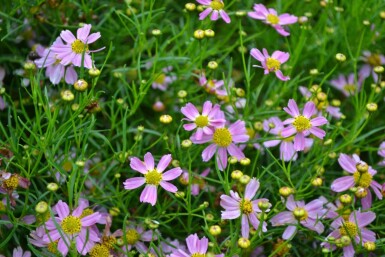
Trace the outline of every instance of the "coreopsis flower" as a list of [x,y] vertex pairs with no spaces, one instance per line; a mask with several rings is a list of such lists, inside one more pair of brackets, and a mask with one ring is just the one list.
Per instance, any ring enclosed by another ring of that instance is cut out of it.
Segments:
[[382,199],[381,189],[381,185],[377,182],[373,180],[373,176],[378,172],[364,162],[355,154],[351,157],[345,154],[341,153],[338,159],[339,164],[344,170],[352,175],[342,177],[337,179],[332,182],[331,189],[336,192],[341,192],[349,189],[355,186],[358,188],[358,193],[355,195],[361,198],[361,203],[364,209],[370,208],[372,201],[372,195],[369,187],[371,188],[379,199]]
[[60,37],[64,40],[66,44],[61,41],[55,41],[49,49],[55,54],[55,58],[60,60],[61,64],[66,66],[72,64],[75,66],[80,67],[84,66],[85,68],[90,69],[93,67],[93,63],[90,54],[92,51],[89,50],[88,45],[94,42],[101,37],[100,32],[90,34],[91,26],[90,24],[86,24],[77,30],[77,37],[75,37],[71,31],[65,30],[61,32]]
[[261,67],[264,69],[264,73],[265,75],[271,73],[269,72],[274,72],[279,79],[283,81],[287,81],[291,78],[288,76],[284,76],[280,69],[282,64],[286,62],[289,58],[289,53],[287,53],[280,51],[274,51],[272,55],[270,56],[265,48],[263,48],[262,52],[256,48],[252,48],[250,52],[251,56],[261,62],[262,66],[254,65],[252,66],[257,67]]
[[320,91],[313,95],[313,94],[308,88],[301,86],[299,86],[299,90],[304,97],[306,97],[306,100],[311,101],[313,101],[316,106],[317,110],[317,114],[318,116],[322,116],[322,111],[324,110],[331,116],[335,118],[340,119],[342,115],[342,114],[339,107],[335,107],[330,105],[327,99],[327,95],[321,91]]
[[8,172],[1,170],[0,171],[0,193],[7,194],[8,194],[12,206],[16,205],[15,199],[13,194],[17,188],[17,187],[21,187],[25,189],[29,188],[30,182],[28,179],[23,177],[18,174],[12,174]]
[[[260,185],[259,180],[252,178],[248,184],[246,185],[244,197],[241,198],[237,193],[231,190],[230,192],[230,196],[226,195],[221,195],[221,199],[220,203],[221,207],[225,209],[222,213],[221,216],[222,219],[235,219],[241,217],[241,231],[242,237],[249,238],[249,232],[250,224],[257,230],[260,225],[260,221],[257,214],[262,213],[262,211],[259,206],[260,201],[261,202],[266,205],[264,212],[270,211],[271,204],[268,201],[268,199],[260,199],[252,200],[255,196],[258,190]],[[262,228],[262,232],[267,232],[267,223],[263,220]]]
[[[207,93],[213,94],[217,96],[224,97],[228,95],[227,90],[226,91],[224,80],[207,79],[204,73],[203,72],[199,78],[199,84],[204,88]],[[229,83],[228,86],[228,88],[232,87],[233,83]]]
[[[65,66],[59,62],[61,61],[57,56],[50,48],[38,47],[37,46],[36,51],[41,58],[37,59],[34,61],[38,68],[46,68],[46,76],[50,79],[51,83],[55,85],[59,83],[64,77],[66,83],[70,84],[74,84],[78,77],[76,72],[74,69],[73,65]],[[60,37],[58,37],[53,44],[56,45],[64,45]]]
[[295,23],[298,21],[298,17],[295,16],[287,13],[279,15],[277,14],[276,10],[275,10],[271,8],[267,9],[263,4],[254,4],[253,9],[255,10],[252,12],[248,12],[248,16],[254,19],[261,20],[265,23],[271,25],[277,32],[283,36],[288,36],[291,34],[290,33],[284,30],[283,25],[287,25]]
[[[206,256],[206,255],[208,248],[208,240],[205,236],[201,239],[196,235],[198,234],[191,234],[193,235],[189,235],[186,239],[186,242],[188,250],[184,250],[180,249],[174,250],[170,255],[170,257],[197,257]],[[219,257],[225,256],[222,254],[219,254],[214,256]]]
[[187,117],[182,120],[187,120],[193,123],[185,124],[183,126],[185,130],[190,131],[196,129],[196,131],[193,137],[200,140],[204,134],[209,135],[213,134],[215,127],[220,127],[224,125],[226,120],[221,117],[225,117],[223,113],[221,114],[220,106],[217,104],[213,106],[213,105],[210,101],[206,101],[203,105],[202,114],[200,114],[196,107],[192,104],[188,103],[183,107],[181,108],[181,112]]
[[337,218],[336,222],[333,222],[331,226],[335,230],[329,234],[326,239],[333,238],[330,242],[324,242],[320,245],[330,250],[334,250],[338,248],[343,248],[344,257],[354,257],[355,255],[354,245],[357,244],[364,246],[365,242],[373,242],[376,240],[376,236],[374,232],[366,228],[365,227],[375,220],[376,216],[374,212],[369,211],[367,212],[355,211],[350,214],[348,219],[346,221],[341,217]]
[[93,227],[100,219],[101,214],[95,212],[89,215],[82,217],[85,206],[81,201],[78,207],[71,212],[67,203],[60,200],[54,207],[53,210],[57,216],[54,217],[55,221],[51,218],[44,224],[44,226],[47,232],[43,235],[42,239],[47,245],[50,244],[57,245],[57,250],[64,256],[66,256],[72,244],[75,244],[78,252],[83,255],[87,254],[91,250],[95,243],[99,242],[100,240],[98,233]]
[[130,167],[134,170],[142,173],[144,177],[129,178],[123,183],[125,189],[130,190],[137,188],[145,184],[146,185],[140,196],[140,202],[145,202],[149,203],[154,206],[157,200],[157,190],[158,184],[167,191],[174,193],[177,191],[177,187],[168,182],[180,176],[182,172],[181,168],[177,167],[170,170],[164,173],[163,172],[167,167],[170,163],[172,159],[171,154],[163,155],[156,168],[155,167],[153,155],[149,152],[144,155],[144,163],[139,158],[135,157],[131,158],[130,163]]
[[321,116],[316,117],[311,119],[311,117],[316,114],[316,108],[313,102],[308,102],[306,103],[302,114],[300,113],[296,102],[292,99],[290,99],[287,107],[283,108],[285,112],[292,116],[292,118],[286,119],[283,123],[288,126],[282,129],[281,133],[282,137],[286,138],[295,135],[294,140],[294,149],[297,151],[303,151],[306,145],[305,141],[305,137],[310,134],[312,134],[318,138],[323,139],[325,135],[325,131],[317,127],[328,123],[327,119]]
[[331,86],[332,86],[343,93],[345,95],[344,96],[348,97],[357,94],[361,89],[362,84],[362,80],[360,79],[357,81],[355,81],[355,77],[354,73],[352,73],[347,76],[340,74],[337,78],[330,81]]
[[[280,159],[285,161],[289,161],[293,160],[294,161],[298,158],[298,154],[294,148],[294,144],[293,142],[294,138],[293,136],[285,138],[282,137],[281,133],[284,127],[283,122],[277,117],[272,117],[263,121],[263,127],[264,131],[276,136],[276,139],[270,140],[263,142],[263,145],[268,148],[280,145]],[[312,146],[314,139],[305,137],[305,149],[308,149]]]
[[141,253],[146,253],[148,249],[144,242],[150,242],[158,239],[157,233],[151,230],[145,230],[143,226],[139,224],[138,225],[130,224],[123,232],[123,236],[120,241],[124,242],[123,243],[122,249],[125,254],[121,256],[127,256],[128,252],[134,247],[135,249]]
[[168,67],[163,68],[161,73],[155,75],[155,78],[152,84],[152,88],[161,90],[162,91],[166,91],[169,85],[169,84],[173,83],[176,79],[176,76],[168,74],[172,71],[172,66],[168,66]]
[[374,71],[374,67],[381,66],[385,65],[385,56],[381,54],[373,53],[369,51],[363,51],[363,55],[360,59],[366,63],[361,67],[359,71],[359,75],[363,80],[371,75],[373,79],[376,83],[378,80],[378,76]]
[[[381,143],[378,150],[378,155],[379,155],[384,158],[385,158],[385,141]],[[385,166],[385,159],[381,161],[378,164],[381,166]]]
[[204,162],[209,161],[216,153],[216,162],[219,170],[224,170],[227,166],[227,158],[228,160],[227,152],[232,156],[236,157],[239,161],[240,160],[246,157],[236,144],[239,143],[244,143],[248,141],[249,137],[247,133],[244,121],[239,120],[227,127],[223,126],[224,127],[216,127],[213,134],[209,135],[203,135],[201,139],[191,138],[192,142],[196,144],[201,144],[211,142],[211,144],[207,147],[206,147],[202,153],[202,158]]
[[282,238],[286,240],[289,239],[296,234],[297,230],[297,225],[301,224],[303,226],[320,234],[324,231],[324,226],[319,219],[324,215],[325,211],[323,208],[323,201],[317,199],[312,201],[307,204],[303,201],[294,201],[293,195],[291,195],[287,198],[286,207],[289,211],[284,211],[278,214],[271,218],[271,222],[273,226],[289,225],[285,230],[282,236]]
[[203,20],[204,19],[209,15],[211,14],[210,19],[214,21],[218,20],[219,16],[227,23],[230,23],[231,21],[230,17],[228,15],[224,10],[224,6],[225,6],[222,0],[197,0],[198,3],[203,5],[206,9],[199,14],[199,20]]

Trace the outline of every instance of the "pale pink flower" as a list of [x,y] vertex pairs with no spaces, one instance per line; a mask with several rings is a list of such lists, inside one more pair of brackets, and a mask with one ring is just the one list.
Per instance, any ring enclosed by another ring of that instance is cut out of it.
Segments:
[[[60,37],[67,43],[65,44],[61,41],[55,41],[53,45],[50,48],[52,52],[56,55],[56,59],[59,59],[61,64],[66,66],[67,65],[72,64],[75,66],[80,67],[84,66],[86,68],[90,69],[93,67],[93,63],[90,54],[91,51],[88,49],[88,45],[94,42],[101,37],[100,32],[90,34],[91,26],[90,24],[86,24],[77,30],[77,37],[75,37],[71,31],[65,30],[61,32]],[[84,58],[82,63],[83,56]]]
[[175,81],[176,81],[177,77],[175,75],[169,74],[172,70],[172,66],[168,66],[168,67],[163,68],[161,73],[157,74],[155,74],[155,78],[152,84],[152,88],[154,89],[158,89],[162,91],[166,91],[169,85]]
[[204,6],[205,6],[206,9],[199,14],[199,20],[202,20],[206,18],[211,12],[211,16],[210,19],[214,21],[218,20],[219,16],[227,23],[230,23],[231,21],[230,17],[228,15],[224,10],[224,4],[222,0],[197,0],[198,3]]
[[213,134],[215,127],[220,127],[224,125],[226,120],[222,118],[225,114],[219,114],[222,112],[218,104],[214,105],[210,101],[206,101],[203,105],[202,114],[200,114],[196,107],[192,103],[187,103],[186,106],[182,107],[181,112],[185,115],[184,119],[193,123],[185,124],[183,126],[185,130],[190,131],[196,129],[196,131],[193,137],[200,140],[204,134],[209,135]]
[[367,51],[363,51],[363,55],[360,59],[366,63],[361,67],[359,71],[359,75],[363,80],[371,75],[373,79],[377,84],[378,80],[378,74],[374,72],[374,67],[379,66],[383,66],[385,63],[385,57],[384,55],[375,53],[370,53],[372,52],[365,50]]
[[[199,84],[204,88],[207,93],[213,94],[217,96],[227,96],[228,94],[226,89],[224,80],[207,79],[204,73],[203,72],[199,78]],[[233,85],[232,81],[229,82],[227,86],[229,88],[231,88]]]
[[122,253],[121,256],[127,256],[128,252],[130,252],[131,251],[133,247],[141,253],[145,253],[148,251],[148,247],[146,246],[144,242],[151,242],[155,240],[157,240],[158,236],[153,230],[145,230],[143,226],[139,224],[139,225],[130,224],[123,233],[123,237],[122,240],[125,244],[121,247],[125,254]]
[[355,77],[354,73],[352,73],[347,76],[342,75],[340,75],[335,79],[331,80],[330,83],[333,87],[340,91],[347,97],[357,94],[361,89],[362,84],[362,80],[360,79],[357,81],[355,81]]
[[137,188],[145,184],[146,185],[140,196],[140,202],[145,202],[149,203],[154,206],[157,200],[157,189],[159,184],[165,190],[173,193],[177,192],[177,187],[167,181],[173,180],[181,175],[182,171],[180,167],[174,168],[164,173],[163,172],[167,167],[170,163],[172,159],[171,154],[165,155],[161,158],[156,168],[155,167],[154,159],[152,154],[149,152],[144,155],[144,163],[139,158],[135,157],[131,158],[130,163],[130,167],[134,170],[142,173],[144,177],[129,178],[123,183],[125,189],[130,190]]
[[[262,52],[256,48],[252,48],[250,52],[251,56],[261,62],[264,73],[265,75],[271,73],[269,72],[274,72],[279,79],[283,81],[287,81],[291,78],[288,76],[284,76],[281,70],[280,69],[282,64],[286,62],[289,58],[290,54],[285,52],[279,51],[274,51],[272,55],[270,56],[265,48],[263,48]],[[256,65],[252,65],[255,67],[262,67],[257,65]]]
[[[201,239],[196,235],[198,234],[191,234],[193,235],[189,235],[186,239],[186,242],[188,250],[184,250],[180,249],[174,250],[170,255],[170,257],[195,257],[206,256],[206,254],[208,250],[208,240],[205,236]],[[225,256],[222,254],[219,254],[214,256],[219,257]]]
[[376,242],[376,235],[373,231],[369,230],[365,227],[375,220],[376,214],[370,211],[366,212],[357,211],[353,211],[350,215],[348,220],[345,220],[341,217],[337,218],[331,225],[334,231],[329,234],[326,239],[333,238],[332,242],[324,242],[320,245],[330,250],[337,250],[336,244],[340,244],[338,248],[343,247],[343,257],[354,257],[355,255],[354,245],[358,244],[364,246],[365,242]]
[[228,128],[224,126],[215,128],[214,133],[210,135],[203,135],[202,139],[198,140],[195,138],[191,138],[192,142],[196,144],[201,144],[211,142],[211,144],[207,147],[206,147],[202,153],[202,158],[204,162],[209,161],[214,155],[216,152],[216,162],[219,170],[224,170],[227,166],[227,158],[228,160],[227,152],[232,156],[236,157],[239,161],[240,160],[246,157],[245,156],[240,148],[234,144],[240,143],[244,143],[248,141],[249,137],[247,133],[244,121],[239,120],[229,126]]
[[[381,189],[381,185],[377,182],[373,180],[373,176],[378,172],[368,165],[360,159],[359,156],[355,154],[351,157],[345,154],[341,153],[338,159],[340,166],[351,175],[342,177],[337,179],[332,182],[331,189],[336,192],[341,192],[349,189],[352,187],[357,186],[359,190],[363,191],[362,194],[361,203],[364,209],[370,208],[372,203],[372,195],[369,187],[371,188],[379,199],[382,199]],[[367,165],[367,171],[363,170],[359,171],[357,168],[358,165]]]
[[255,19],[260,20],[261,20],[265,23],[271,25],[277,32],[283,36],[289,36],[290,34],[289,32],[285,31],[282,25],[287,25],[295,23],[298,21],[298,17],[295,16],[287,13],[279,15],[277,14],[276,10],[275,10],[271,8],[267,9],[263,4],[254,4],[253,8],[255,12],[248,12],[248,16]]
[[75,243],[78,253],[83,255],[87,254],[91,250],[95,243],[100,241],[99,234],[93,225],[95,225],[100,219],[100,215],[97,211],[89,215],[82,217],[83,212],[86,206],[85,206],[84,202],[80,202],[79,206],[71,212],[67,203],[60,200],[53,209],[54,213],[58,216],[54,217],[55,221],[51,218],[43,225],[47,231],[45,235],[43,235],[42,239],[46,244],[52,243],[58,240],[57,245],[57,250],[64,256],[66,256],[70,248],[71,244]]
[[[384,158],[385,158],[385,141],[381,143],[378,150],[378,155],[379,155]],[[378,164],[381,166],[385,166],[385,159],[381,161]]]
[[283,123],[288,126],[282,129],[281,133],[282,137],[286,138],[291,136],[295,134],[294,141],[294,149],[297,151],[302,151],[306,148],[305,138],[309,133],[321,139],[323,139],[325,135],[325,131],[317,127],[328,123],[327,119],[321,116],[316,117],[311,119],[311,117],[316,114],[316,110],[315,106],[313,102],[307,102],[303,110],[303,114],[300,113],[296,102],[292,99],[290,99],[287,107],[283,108],[285,112],[292,116],[293,118],[286,119]]
[[[220,203],[221,207],[225,209],[222,213],[221,216],[222,219],[235,219],[241,217],[241,231],[242,237],[248,238],[249,234],[250,224],[254,227],[254,229],[258,230],[260,225],[260,221],[258,217],[258,213],[262,213],[262,211],[258,206],[260,202],[265,203],[267,207],[263,212],[269,212],[271,205],[268,201],[268,199],[260,199],[252,200],[255,196],[258,190],[260,185],[259,180],[252,178],[248,184],[246,185],[244,197],[242,198],[235,192],[231,190],[230,192],[230,196],[222,194]],[[267,232],[267,223],[263,220],[262,228],[262,232]]]
[[287,240],[296,234],[297,230],[297,225],[301,224],[303,226],[320,234],[324,231],[324,225],[320,222],[319,218],[325,214],[325,210],[323,208],[323,201],[317,199],[312,201],[307,204],[303,201],[294,201],[293,195],[290,195],[287,199],[286,204],[286,208],[290,211],[284,211],[278,214],[271,218],[271,222],[273,226],[289,225],[285,230],[282,236],[283,240]]

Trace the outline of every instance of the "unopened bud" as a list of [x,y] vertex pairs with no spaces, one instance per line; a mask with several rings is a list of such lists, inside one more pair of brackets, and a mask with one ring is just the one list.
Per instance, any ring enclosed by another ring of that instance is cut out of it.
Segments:
[[258,202],[258,207],[263,211],[264,211],[268,210],[271,206],[271,205],[268,201],[264,200]]
[[310,75],[318,75],[319,73],[318,69],[312,69],[309,71]]
[[98,69],[96,68],[92,68],[88,70],[89,75],[93,77],[96,77],[100,75],[101,73],[102,72]]
[[364,243],[364,248],[369,251],[374,251],[376,248],[375,242],[368,241]]
[[339,199],[342,204],[347,205],[351,204],[352,202],[352,198],[351,196],[347,194],[344,194],[340,196]]
[[363,187],[357,187],[357,192],[356,190],[355,195],[356,197],[361,199],[366,197],[368,193],[366,189]]
[[58,184],[54,183],[50,183],[47,185],[47,189],[52,192],[54,192],[58,190]]
[[239,182],[244,185],[248,184],[251,178],[247,175],[243,175],[239,178]]
[[159,119],[161,123],[167,124],[171,123],[173,119],[172,120],[172,116],[168,115],[164,115],[160,116],[160,119]]
[[215,36],[215,32],[213,30],[209,29],[205,30],[204,31],[204,35],[207,37],[214,37]]
[[378,109],[378,105],[375,103],[368,103],[366,106],[366,107],[369,112],[373,112],[377,110]]
[[254,123],[253,126],[255,130],[259,131],[263,130],[263,123],[259,121],[258,121]]
[[241,237],[238,241],[238,246],[241,248],[245,249],[249,247],[250,247],[250,240],[249,240],[246,238]]
[[244,97],[245,96],[245,92],[244,89],[240,88],[236,88],[236,93],[238,97]]
[[244,159],[243,157],[240,161],[240,164],[244,166],[250,165],[251,162],[249,158],[245,157]]
[[335,57],[337,61],[342,62],[346,61],[346,56],[345,55],[341,53],[337,53]]
[[369,168],[368,164],[367,164],[364,162],[360,162],[357,164],[356,165],[357,172],[358,170],[360,173],[364,173],[368,172],[368,168]]
[[120,213],[120,211],[118,207],[113,207],[109,210],[109,214],[112,216],[118,216]]
[[214,236],[217,236],[221,234],[221,230],[220,226],[216,225],[214,225],[209,228],[209,233]]
[[88,84],[84,79],[80,79],[76,81],[73,86],[74,86],[75,90],[83,92],[84,91],[88,88]]
[[314,179],[311,181],[311,183],[314,187],[318,187],[322,185],[323,184],[323,180],[320,178],[318,177]]
[[231,177],[232,179],[236,180],[240,179],[243,175],[243,173],[239,170],[234,170],[233,172],[232,170]]
[[69,90],[65,90],[61,92],[61,96],[62,100],[66,101],[70,101],[74,100],[74,96],[75,97],[73,93]]
[[377,66],[373,68],[373,70],[374,72],[380,74],[378,73],[383,73],[384,71],[384,67],[382,66]]
[[185,98],[187,95],[188,94],[187,91],[183,90],[180,90],[180,92],[179,90],[177,94],[179,98]]
[[42,214],[46,212],[47,212],[48,208],[48,206],[47,202],[43,201],[40,201],[35,207],[35,211],[38,213]]
[[228,158],[228,162],[231,164],[235,164],[239,161],[238,160],[235,156],[231,156]]
[[151,32],[152,35],[155,36],[160,36],[162,34],[161,30],[157,29],[153,29]]
[[177,191],[175,194],[176,197],[182,199],[185,197],[185,193],[182,191]]
[[186,10],[190,11],[194,11],[196,9],[196,5],[193,3],[186,3],[185,6]]
[[208,64],[208,68],[212,69],[213,70],[217,69],[218,67],[218,63],[215,61],[210,61]]
[[199,29],[197,30],[195,30],[193,35],[195,35],[193,36],[197,39],[203,39],[205,36],[205,32],[203,30]]
[[287,197],[295,192],[294,191],[292,188],[288,187],[284,186],[286,187],[281,187],[279,190],[279,194],[284,197]]

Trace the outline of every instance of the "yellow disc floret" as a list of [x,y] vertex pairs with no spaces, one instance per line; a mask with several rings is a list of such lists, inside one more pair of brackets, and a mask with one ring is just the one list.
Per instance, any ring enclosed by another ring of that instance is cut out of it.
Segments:
[[127,242],[130,245],[134,245],[138,240],[139,242],[140,236],[140,234],[134,229],[128,229],[125,235]]
[[145,176],[145,180],[147,184],[156,185],[157,187],[162,180],[162,174],[160,173],[155,169],[151,171],[150,171],[143,176]]
[[202,128],[208,125],[209,123],[208,117],[204,115],[199,115],[195,120],[195,125],[196,123],[197,127]]
[[11,175],[11,177],[10,178],[3,181],[3,185],[6,189],[11,190],[13,190],[17,188],[19,181],[19,179],[17,175]]
[[358,233],[358,229],[356,224],[352,222],[348,221],[345,221],[339,230],[342,236],[347,236],[345,235],[352,237],[356,236]]
[[218,0],[214,0],[210,3],[210,7],[215,10],[220,10],[224,9],[224,3],[222,1]]
[[76,53],[76,54],[80,54],[84,52],[88,52],[88,45],[84,44],[81,40],[77,39],[71,44],[72,51]]
[[81,221],[79,217],[77,217],[70,215],[62,220],[61,225],[62,228],[65,233],[70,235],[78,233],[81,231]]
[[52,253],[57,254],[59,253],[57,249],[58,243],[58,239],[57,241],[51,242],[47,244],[47,250]]
[[358,171],[357,171],[353,173],[353,177],[355,182],[358,186],[366,188],[369,187],[372,181],[372,176],[371,174],[367,172],[365,173],[361,173]]
[[294,217],[298,220],[300,221],[305,220],[308,218],[308,213],[305,209],[300,207],[296,207],[293,212]]
[[296,128],[297,132],[302,132],[311,128],[311,123],[309,119],[302,115],[298,115],[300,116],[295,117],[293,124],[294,127]]
[[251,201],[247,199],[243,199],[240,203],[240,208],[242,212],[242,213],[247,214],[248,214],[252,213],[253,209],[252,203]]
[[268,57],[266,60],[266,65],[269,71],[274,71],[274,72],[280,69],[281,62],[278,60],[274,58]]
[[84,209],[80,217],[78,218],[82,219],[82,218],[90,215],[94,213],[95,212],[91,209],[89,208],[85,208],[87,209]]
[[206,257],[206,254],[198,253],[194,253],[190,256],[193,257]]
[[280,20],[279,21],[279,17],[273,14],[268,14],[266,18],[266,19],[269,23],[274,25],[278,24]]
[[377,54],[373,54],[369,56],[367,60],[368,64],[369,64],[374,67],[382,65],[381,64],[381,57]]
[[89,254],[92,257],[109,257],[110,255],[109,249],[104,245],[96,244],[91,250]]
[[216,128],[213,137],[213,142],[219,146],[222,147],[228,147],[232,142],[232,137],[230,131],[226,128]]

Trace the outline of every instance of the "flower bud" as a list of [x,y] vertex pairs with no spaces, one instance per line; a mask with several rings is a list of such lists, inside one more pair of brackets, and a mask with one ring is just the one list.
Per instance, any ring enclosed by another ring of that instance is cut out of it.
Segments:
[[205,216],[205,219],[208,221],[213,221],[215,217],[214,216],[213,214],[209,213],[208,212]]
[[88,84],[84,79],[80,79],[76,81],[73,86],[74,86],[75,90],[82,92],[86,90],[88,88]]
[[254,129],[258,131],[262,131],[263,129],[263,123],[258,121],[253,124]]
[[182,191],[177,191],[175,194],[176,197],[182,199],[185,197],[185,193]]
[[203,39],[205,36],[205,32],[203,30],[199,29],[197,30],[195,30],[193,35],[195,35],[193,36],[197,39]]
[[245,96],[245,92],[244,89],[240,88],[236,88],[236,93],[238,97],[244,97]]
[[215,36],[215,32],[213,30],[209,29],[205,30],[204,31],[204,35],[207,37],[214,37]]
[[172,116],[168,115],[164,115],[160,116],[160,119],[159,119],[161,123],[166,124],[167,124],[171,123],[173,119],[172,120]]
[[192,145],[192,141],[188,139],[184,140],[183,140],[181,144],[183,148],[188,148]]
[[243,175],[239,178],[239,182],[244,185],[248,184],[251,178],[247,175]]
[[235,157],[233,156],[231,156],[228,158],[228,162],[231,164],[236,164],[238,161],[239,160]]
[[120,213],[120,211],[118,207],[113,207],[109,210],[109,214],[112,216],[118,216]]
[[368,168],[369,168],[368,164],[367,164],[364,162],[359,162],[356,166],[357,171],[361,172],[359,173],[364,173],[368,172]]
[[157,29],[153,29],[151,32],[152,35],[155,36],[160,36],[162,34],[161,30]]
[[35,207],[35,211],[38,213],[42,214],[46,212],[47,212],[48,208],[48,206],[47,202],[43,201],[40,201]]
[[96,77],[100,75],[101,73],[102,72],[98,69],[96,68],[92,68],[88,70],[89,75],[93,77]]
[[231,177],[232,179],[236,180],[240,179],[243,175],[243,173],[239,170],[234,170],[233,172],[232,170]]
[[376,245],[375,242],[368,241],[364,243],[364,248],[369,251],[374,251],[376,249]]
[[180,164],[178,160],[172,160],[171,164],[172,164],[173,167],[180,167]]
[[235,15],[239,17],[242,17],[247,15],[247,12],[245,11],[236,11]]
[[70,101],[74,100],[74,96],[75,97],[73,93],[69,90],[65,90],[61,92],[61,96],[62,100],[66,101]]
[[185,98],[187,95],[188,94],[187,91],[183,90],[180,90],[180,92],[179,90],[177,94],[179,98]]
[[264,200],[258,202],[258,207],[263,211],[264,211],[268,210],[271,206],[271,205],[268,201]]
[[220,226],[216,225],[214,225],[209,228],[209,233],[214,236],[217,236],[221,234],[221,230]]
[[246,158],[242,158],[240,161],[240,164],[244,166],[246,166],[250,165],[251,162],[249,158],[245,157]]
[[249,240],[246,238],[241,237],[238,241],[238,246],[241,248],[245,249],[249,247],[250,247],[250,240]]
[[319,73],[318,69],[312,69],[309,71],[310,75],[318,75]]
[[47,189],[52,192],[53,192],[57,191],[59,187],[58,188],[58,184],[54,183],[50,183],[47,185]]
[[344,194],[339,197],[340,202],[344,205],[348,205],[352,203],[352,198],[351,196],[347,194]]
[[346,56],[345,55],[341,53],[337,53],[335,57],[337,61],[342,62],[346,61]]
[[355,195],[356,197],[361,199],[362,198],[366,197],[368,193],[367,194],[367,190],[363,187],[357,187],[357,192],[356,190]]
[[158,101],[155,102],[152,107],[154,111],[159,112],[161,112],[165,110],[165,105],[162,103],[164,102],[162,102],[158,100]]
[[196,5],[193,3],[186,3],[185,6],[186,10],[190,11],[194,11],[196,9]]
[[342,247],[349,246],[351,244],[351,240],[350,237],[345,235],[346,236],[342,236],[340,239],[340,243],[344,246]]
[[373,68],[373,71],[378,74],[381,73],[385,72],[384,71],[384,67],[382,66],[377,66]]
[[328,139],[326,140],[325,140],[323,144],[326,146],[327,145],[329,145],[333,143],[333,140],[332,139]]
[[218,63],[215,61],[210,61],[208,64],[208,68],[214,70],[218,68]]
[[366,107],[369,112],[373,112],[377,110],[378,108],[377,104],[375,103],[368,103],[366,106]]
[[317,177],[318,178],[314,178],[311,182],[311,184],[315,187],[317,187],[322,186],[323,182],[323,180],[321,178]]
[[288,187],[284,186],[286,187],[281,187],[279,190],[279,194],[283,197],[287,197],[295,192],[294,191],[292,188]]

